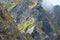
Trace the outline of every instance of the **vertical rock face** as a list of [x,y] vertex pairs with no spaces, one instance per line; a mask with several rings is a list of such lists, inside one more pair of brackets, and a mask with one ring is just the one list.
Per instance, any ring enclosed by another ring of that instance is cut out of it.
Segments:
[[43,20],[42,29],[45,33],[49,35],[52,31],[51,25],[49,23],[48,19],[46,18],[44,19]]
[[54,6],[53,10],[55,17],[55,21],[58,29],[60,29],[60,6],[59,5],[55,5],[57,6]]
[[55,5],[57,6],[54,6],[53,10],[55,15],[59,15],[60,11],[60,6],[59,5]]

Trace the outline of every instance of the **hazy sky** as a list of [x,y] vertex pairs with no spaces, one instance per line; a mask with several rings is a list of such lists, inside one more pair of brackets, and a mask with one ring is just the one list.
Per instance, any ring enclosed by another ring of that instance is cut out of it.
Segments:
[[42,5],[46,10],[48,9],[52,9],[52,7],[56,5],[60,5],[60,0],[43,0]]
[[60,0],[42,0],[46,3],[49,4],[49,3],[53,5],[60,5]]

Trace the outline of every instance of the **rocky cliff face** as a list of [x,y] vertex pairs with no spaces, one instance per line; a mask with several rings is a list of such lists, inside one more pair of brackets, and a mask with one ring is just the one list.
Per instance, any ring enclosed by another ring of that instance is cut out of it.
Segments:
[[[42,6],[41,2],[43,1],[37,0],[21,0],[14,6],[14,4],[12,5],[15,7],[10,6],[9,5],[8,3],[6,7],[5,4],[0,4],[0,40],[59,40],[60,38],[60,30],[59,32],[60,28],[59,21],[60,13],[59,15],[60,9],[59,11],[60,6],[54,6],[52,11],[52,8],[51,11],[45,10],[45,8],[46,7]],[[8,6],[13,8],[8,11],[9,8],[5,8]],[[9,0],[10,3],[12,1],[15,3],[13,0]],[[7,1],[9,1],[7,0],[5,0]]]

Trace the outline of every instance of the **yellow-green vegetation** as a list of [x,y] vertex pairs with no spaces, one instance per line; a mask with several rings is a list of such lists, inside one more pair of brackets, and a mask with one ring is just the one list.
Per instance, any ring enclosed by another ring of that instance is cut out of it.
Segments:
[[1,7],[3,14],[6,19],[6,23],[8,23],[12,21],[12,18],[6,10],[6,9]]
[[30,6],[29,4],[29,8],[31,9],[37,5],[38,4],[33,2]]
[[25,29],[34,23],[34,20],[32,19],[28,19],[30,20],[22,20],[19,24],[18,30],[24,30]]
[[[2,22],[4,27],[7,27],[9,24],[12,23],[13,19],[2,5],[0,5],[0,8],[2,11],[3,16],[5,17],[3,18],[0,16],[0,22]],[[5,18],[5,19],[4,18]],[[4,19],[4,20],[3,20]]]
[[4,3],[4,4],[9,12],[14,6],[16,6],[19,2],[19,0],[14,0],[11,2],[9,1]]

